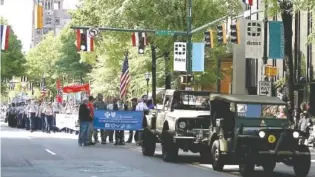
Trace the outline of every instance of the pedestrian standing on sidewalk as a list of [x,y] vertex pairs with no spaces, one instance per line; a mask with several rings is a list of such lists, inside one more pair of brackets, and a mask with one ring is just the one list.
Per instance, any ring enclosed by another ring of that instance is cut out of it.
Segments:
[[90,123],[92,120],[90,114],[90,112],[87,106],[89,102],[89,100],[88,98],[84,98],[82,103],[79,108],[79,119],[78,121],[80,126],[79,128],[78,145],[81,146],[88,146],[89,144],[89,129]]
[[[98,110],[104,110],[106,109],[106,105],[104,101],[103,102],[103,98],[102,94],[99,93],[96,100],[95,100],[93,104],[95,109]],[[102,129],[100,130],[101,138],[101,144],[106,144],[106,131]],[[96,139],[97,141],[98,135],[97,129],[95,132],[94,130],[94,139]]]
[[89,101],[87,105],[88,108],[90,113],[90,117],[92,121],[90,121],[89,130],[89,145],[94,145],[98,142],[97,141],[98,138],[96,137],[98,136],[94,137],[94,141],[93,143],[92,138],[94,131],[97,131],[97,129],[95,130],[93,125],[94,113],[94,108],[93,103],[94,99],[93,96],[89,96],[88,101]]
[[29,125],[31,132],[33,132],[35,127],[36,120],[35,120],[37,112],[38,112],[38,108],[37,105],[36,105],[34,100],[31,100],[31,102],[27,108],[27,111],[29,115],[28,118],[29,116]]

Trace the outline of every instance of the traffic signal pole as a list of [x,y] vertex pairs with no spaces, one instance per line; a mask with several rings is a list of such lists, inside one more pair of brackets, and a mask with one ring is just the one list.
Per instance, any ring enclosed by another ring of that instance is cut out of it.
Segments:
[[[182,31],[177,31],[149,29],[128,29],[124,28],[106,27],[83,26],[73,26],[69,28],[74,29],[80,29],[87,30],[95,28],[101,31],[106,31],[127,32],[139,32],[154,33],[157,35],[169,35],[186,36],[187,38],[187,50],[186,65],[187,75],[191,74],[192,72],[192,35],[195,33],[202,31],[219,22],[222,21],[226,20],[227,16],[222,17],[218,19],[201,26],[195,29],[192,29],[192,0],[186,0],[188,1],[187,10],[187,28],[186,32]],[[157,71],[155,69],[156,65],[154,64],[156,61],[156,54],[155,52],[156,46],[151,46],[152,52],[152,58],[154,66],[152,66],[152,94],[153,99],[157,96],[155,95],[156,89],[156,73],[153,73]],[[242,14],[241,15],[233,17],[231,18],[234,19],[241,18],[245,15]],[[254,11],[256,12],[251,12],[251,14],[255,14],[260,12],[262,11]],[[187,79],[188,81],[188,76]]]

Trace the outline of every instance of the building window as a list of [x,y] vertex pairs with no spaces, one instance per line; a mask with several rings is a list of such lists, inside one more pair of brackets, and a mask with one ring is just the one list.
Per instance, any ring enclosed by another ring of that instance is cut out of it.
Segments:
[[0,5],[4,5],[4,0],[0,0]]

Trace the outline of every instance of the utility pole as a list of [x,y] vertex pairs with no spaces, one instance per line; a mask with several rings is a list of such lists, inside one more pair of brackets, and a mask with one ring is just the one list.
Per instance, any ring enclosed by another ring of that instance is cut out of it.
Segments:
[[293,36],[292,27],[292,17],[293,3],[290,1],[286,0],[282,0],[280,3],[280,7],[282,11],[282,13],[281,13],[284,29],[284,59],[286,63],[287,68],[286,75],[286,79],[288,90],[288,97],[290,102],[289,109],[289,113],[293,112],[294,95],[293,85],[294,83],[293,69],[293,64],[292,43],[292,34]]
[[164,72],[165,78],[165,89],[171,89],[171,76],[169,70],[169,66],[168,68],[170,59],[169,56],[169,52],[165,52],[164,54],[165,68]]
[[266,0],[264,2],[265,7],[264,12],[264,36],[263,51],[263,58],[262,56],[264,66],[263,66],[264,68],[267,63],[268,58],[267,53],[268,47],[267,49],[268,45],[268,1]]
[[156,52],[156,48],[154,44],[151,44],[152,60],[152,98],[153,104],[156,104],[156,59],[157,61]]
[[187,44],[187,57],[186,61],[187,73],[187,82],[188,80],[188,75],[192,73],[192,36],[191,32],[192,26],[192,0],[188,0],[187,17],[187,33],[188,37]]

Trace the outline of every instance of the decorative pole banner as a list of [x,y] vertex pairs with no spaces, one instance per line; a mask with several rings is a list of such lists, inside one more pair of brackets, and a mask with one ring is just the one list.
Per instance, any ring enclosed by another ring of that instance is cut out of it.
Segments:
[[263,23],[262,21],[254,20],[246,20],[245,23],[246,27],[244,28],[246,29],[245,36],[245,58],[261,58],[263,55]]
[[192,50],[193,48],[192,55],[192,71],[197,72],[204,72],[204,59],[205,51],[204,53],[205,49],[205,43],[193,43]]
[[280,21],[270,21],[269,24],[269,53],[268,58],[277,59],[283,59],[284,55],[284,32],[283,23]]
[[10,26],[4,25],[0,25],[0,44],[1,50],[7,50],[9,46],[9,40],[10,30]]
[[186,71],[186,42],[175,42],[174,45],[174,71]]
[[76,31],[76,46],[78,51],[83,51],[90,52],[94,51],[94,38],[89,35],[89,31],[88,30],[78,29]]

